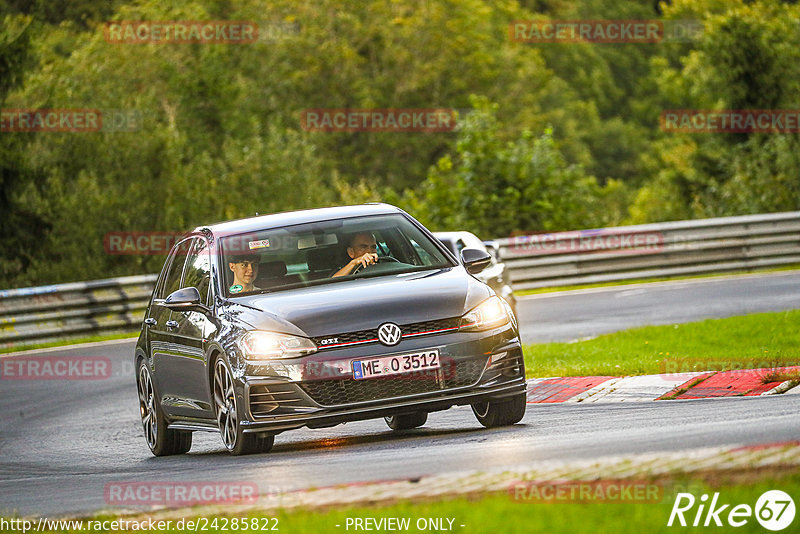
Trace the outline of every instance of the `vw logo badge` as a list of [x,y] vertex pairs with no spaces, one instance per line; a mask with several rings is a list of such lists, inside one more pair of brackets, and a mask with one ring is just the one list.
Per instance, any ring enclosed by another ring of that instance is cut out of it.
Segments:
[[396,345],[401,340],[401,330],[397,324],[388,322],[381,325],[378,329],[378,340],[385,345],[390,346]]

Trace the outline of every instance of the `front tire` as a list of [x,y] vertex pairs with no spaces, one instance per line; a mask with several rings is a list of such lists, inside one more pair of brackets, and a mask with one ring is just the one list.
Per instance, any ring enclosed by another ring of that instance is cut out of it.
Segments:
[[425,412],[416,412],[409,414],[404,414],[384,417],[387,424],[393,431],[407,430],[419,427],[426,423],[428,414]]
[[223,443],[228,451],[233,455],[242,455],[269,452],[274,444],[274,435],[265,436],[260,434],[244,433],[240,421],[240,414],[244,412],[237,403],[232,375],[222,356],[216,360],[214,367],[213,392],[215,413]]
[[158,456],[164,456],[187,453],[190,449],[192,442],[192,433],[185,431],[170,430],[161,408],[146,361],[142,359],[139,363],[137,382],[140,412],[145,439],[153,455]]
[[493,400],[471,404],[472,409],[477,419],[484,427],[489,428],[512,425],[518,422],[523,418],[526,407],[526,393],[524,392],[507,399]]

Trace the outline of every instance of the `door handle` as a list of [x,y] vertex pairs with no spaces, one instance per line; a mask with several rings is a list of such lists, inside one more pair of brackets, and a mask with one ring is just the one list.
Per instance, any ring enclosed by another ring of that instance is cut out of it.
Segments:
[[173,329],[178,327],[178,322],[174,320],[170,320],[166,322],[166,327],[169,329]]
[[154,326],[158,323],[157,322],[154,318],[148,318],[144,320],[144,324],[149,327],[150,326]]

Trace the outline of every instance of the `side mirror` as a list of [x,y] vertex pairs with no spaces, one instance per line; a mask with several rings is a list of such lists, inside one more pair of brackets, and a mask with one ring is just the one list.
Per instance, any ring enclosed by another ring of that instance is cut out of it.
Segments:
[[490,264],[492,258],[490,254],[483,250],[472,248],[463,248],[461,254],[462,262],[469,273],[474,274],[480,273],[483,270]]
[[161,305],[174,311],[200,311],[204,309],[201,303],[201,298],[198,290],[194,287],[186,287],[175,291],[168,296]]

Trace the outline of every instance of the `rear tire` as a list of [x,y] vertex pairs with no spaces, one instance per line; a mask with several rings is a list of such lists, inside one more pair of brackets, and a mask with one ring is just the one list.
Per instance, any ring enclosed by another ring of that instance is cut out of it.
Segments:
[[428,414],[425,412],[415,412],[410,414],[404,414],[384,417],[387,424],[391,429],[396,431],[413,429],[421,426],[426,423]]
[[526,408],[526,393],[524,392],[507,399],[493,400],[472,404],[472,409],[477,419],[484,427],[489,428],[512,425],[518,422],[523,418]]
[[190,450],[192,442],[192,432],[186,431],[170,430],[162,411],[158,397],[154,389],[151,374],[146,362],[143,358],[139,363],[137,378],[137,388],[139,400],[140,413],[145,439],[153,455],[160,456],[183,454]]
[[214,410],[223,443],[228,451],[233,455],[243,455],[269,452],[272,448],[274,443],[274,435],[267,435],[251,433],[244,433],[240,422],[243,411],[241,406],[237,403],[232,375],[223,357],[219,356],[214,364],[213,389]]

